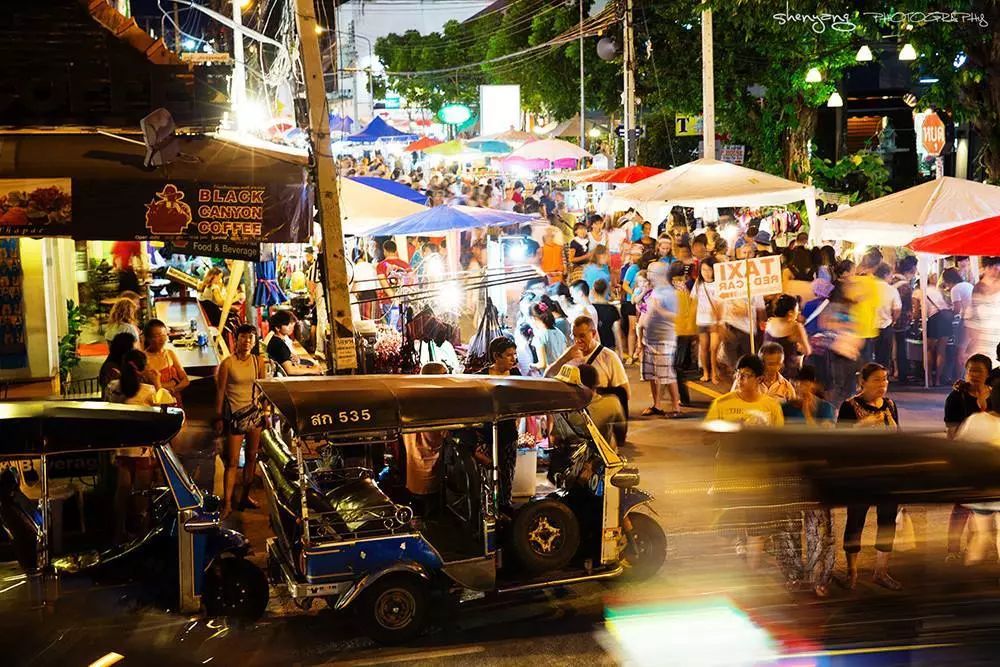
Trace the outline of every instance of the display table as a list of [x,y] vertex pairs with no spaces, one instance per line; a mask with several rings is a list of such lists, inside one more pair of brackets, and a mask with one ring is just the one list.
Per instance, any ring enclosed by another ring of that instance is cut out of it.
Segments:
[[[155,308],[156,318],[162,321],[169,327],[173,326],[189,328],[191,319],[195,320],[198,331],[208,334],[209,327],[202,310],[195,300],[161,299],[156,301]],[[178,347],[172,347],[185,371],[191,376],[202,376],[213,375],[220,361],[217,352],[212,344],[201,347],[192,348]]]

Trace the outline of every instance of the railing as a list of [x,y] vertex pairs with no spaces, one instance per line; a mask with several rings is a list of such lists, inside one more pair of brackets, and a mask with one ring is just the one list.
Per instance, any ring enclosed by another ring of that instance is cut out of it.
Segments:
[[[61,385],[61,396],[64,398],[80,400],[81,399],[100,399],[102,396],[101,386],[97,377],[92,377],[68,382]],[[4,388],[4,397],[7,391]]]

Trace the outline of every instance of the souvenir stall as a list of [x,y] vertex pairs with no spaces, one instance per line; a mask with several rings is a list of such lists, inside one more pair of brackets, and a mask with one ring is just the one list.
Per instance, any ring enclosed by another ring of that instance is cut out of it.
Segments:
[[[911,361],[920,360],[923,365],[925,385],[931,385],[927,356],[926,296],[928,276],[942,255],[938,253],[960,236],[958,229],[973,223],[984,222],[976,231],[990,230],[993,226],[989,222],[1000,210],[1000,187],[952,177],[944,177],[822,216],[811,231],[811,237],[829,241],[863,239],[867,246],[904,247],[919,238],[955,230],[955,235],[925,239],[911,249],[918,250],[920,290],[924,298],[920,308],[922,316],[919,338],[909,341],[908,352]],[[974,251],[963,254],[986,255],[984,251]],[[973,247],[962,245],[968,251]]]
[[[233,259],[233,274],[242,274],[243,260],[257,260],[261,241],[306,242],[311,231],[311,195],[303,167],[275,155],[213,137],[177,137],[171,141],[184,159],[151,171],[143,165],[148,149],[139,139],[105,134],[43,132],[1,136],[0,144],[12,158],[0,168],[5,210],[0,222],[0,236],[75,239],[51,244],[42,265],[74,266],[76,271],[62,271],[54,283],[41,276],[38,283],[45,288],[22,295],[27,316],[40,301],[42,319],[26,324],[28,334],[41,324],[35,339],[57,349],[60,336],[66,332],[67,300],[80,304],[79,293],[93,287],[110,290],[115,281],[114,297],[124,288],[137,292],[141,301],[149,301],[148,316],[157,316],[168,324],[182,363],[191,375],[211,374],[225,350],[212,345],[215,331],[197,300],[168,294],[165,283],[151,279],[154,268],[166,275],[170,267],[154,265],[154,255],[162,260],[166,251],[162,246],[153,254],[152,242],[164,243],[174,254]],[[112,255],[93,257],[113,269],[97,273],[95,281],[90,281],[88,245]],[[226,292],[230,305],[237,294],[238,277]],[[197,281],[188,274],[181,282]],[[64,372],[73,363],[62,363]],[[68,316],[84,315],[76,310]]]
[[[478,330],[494,330],[488,323],[498,320],[497,311],[506,307],[506,286],[515,287],[538,274],[534,267],[510,262],[503,252],[504,235],[500,229],[531,223],[536,217],[491,209],[459,206],[439,206],[369,230],[368,235],[379,238],[444,237],[448,245],[443,255],[440,246],[422,248],[420,252],[429,253],[414,271],[406,261],[387,261],[381,273],[387,276],[388,285],[366,272],[364,276],[356,272],[352,288],[352,303],[373,318],[375,333],[372,343],[371,364],[379,372],[413,372],[428,361],[443,361],[452,371],[469,370],[464,342]],[[456,257],[459,246],[459,234],[473,231],[486,239],[486,254],[462,269]]]

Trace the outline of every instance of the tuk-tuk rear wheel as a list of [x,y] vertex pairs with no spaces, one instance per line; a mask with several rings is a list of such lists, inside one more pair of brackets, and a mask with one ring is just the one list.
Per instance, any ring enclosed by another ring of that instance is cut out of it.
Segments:
[[362,631],[373,640],[381,644],[399,644],[413,639],[423,630],[428,614],[428,590],[424,581],[414,576],[407,575],[386,576],[371,585],[362,595],[357,604],[358,619],[362,625]]

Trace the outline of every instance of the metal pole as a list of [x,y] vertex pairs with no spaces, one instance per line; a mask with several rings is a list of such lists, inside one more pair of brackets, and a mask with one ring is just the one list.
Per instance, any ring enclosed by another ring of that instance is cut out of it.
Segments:
[[624,143],[624,166],[630,166],[634,160],[635,108],[635,85],[634,72],[635,58],[634,35],[632,20],[633,16],[633,0],[626,0],[626,4],[624,20],[624,56],[623,60],[624,68],[624,120],[623,124],[625,132]]
[[579,144],[581,149],[586,149],[585,144],[585,85],[584,76],[585,72],[584,65],[584,40],[583,33],[584,11],[583,0],[579,0],[579,17],[580,21],[579,54],[580,86],[580,121],[579,125],[580,131]]
[[297,26],[300,36],[302,69],[305,80],[311,142],[315,165],[314,172],[317,207],[319,211],[322,234],[326,297],[329,316],[331,343],[328,347],[327,362],[328,371],[357,369],[357,362],[347,277],[336,167],[333,155],[322,63],[317,30],[317,22],[313,0],[295,0]]
[[714,159],[716,155],[715,145],[714,114],[714,68],[712,11],[709,7],[702,12],[703,99],[703,135],[704,157]]
[[176,4],[173,9],[175,52],[180,53],[182,49],[182,39],[180,30],[179,13],[179,9]]
[[233,31],[233,44],[234,64],[231,88],[231,101],[237,130],[245,130],[243,114],[244,104],[246,100],[246,73],[242,27],[242,10],[240,6],[240,0],[232,0],[232,17],[236,27]]

